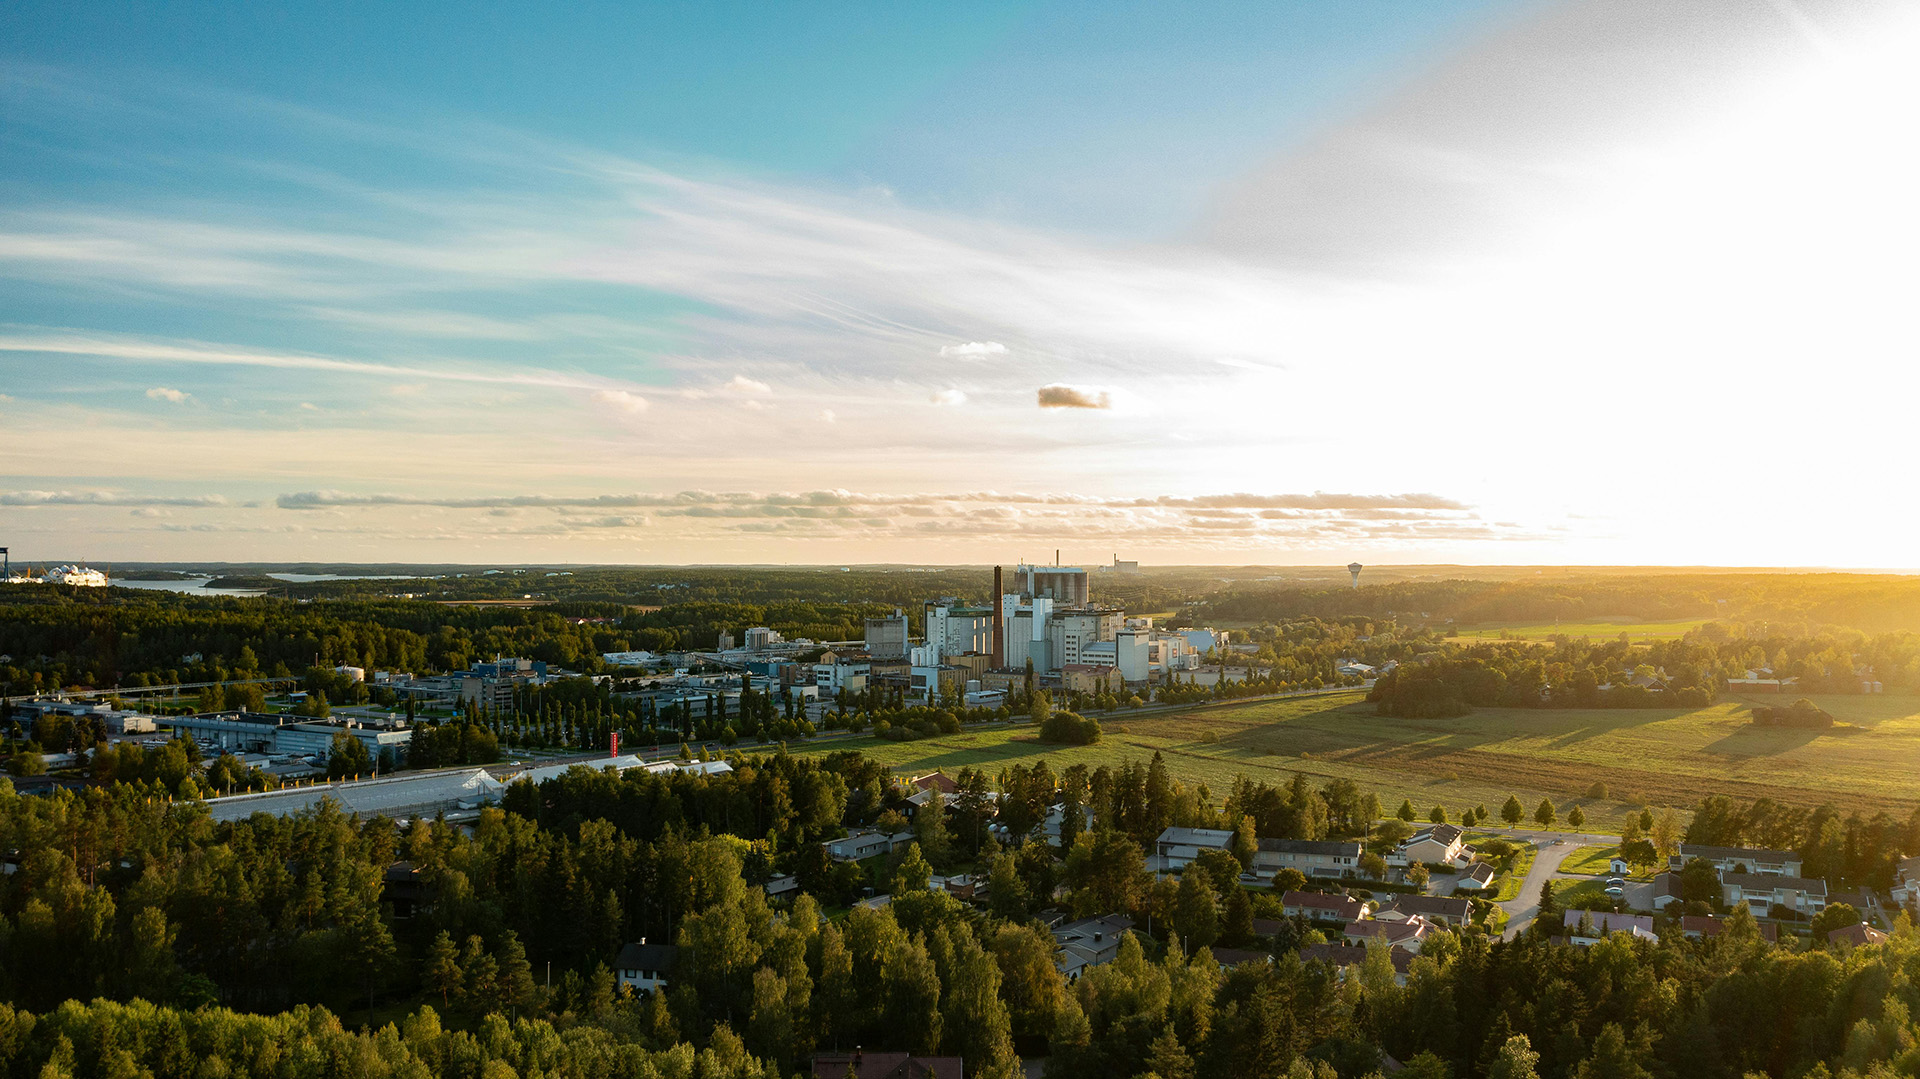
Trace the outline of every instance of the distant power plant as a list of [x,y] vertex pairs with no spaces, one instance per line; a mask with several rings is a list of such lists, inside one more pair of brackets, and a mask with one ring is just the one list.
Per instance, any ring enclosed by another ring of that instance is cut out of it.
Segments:
[[1357,589],[1359,585],[1359,577],[1363,568],[1362,564],[1356,562],[1351,564],[1347,567],[1351,576],[1351,587]]

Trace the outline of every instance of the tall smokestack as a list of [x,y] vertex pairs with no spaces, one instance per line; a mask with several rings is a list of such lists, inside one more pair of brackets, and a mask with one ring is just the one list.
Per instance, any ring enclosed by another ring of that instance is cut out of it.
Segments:
[[1003,569],[997,564],[994,568],[993,583],[993,594],[991,598],[992,618],[992,660],[995,670],[1004,667],[1006,662],[1005,641],[1005,628],[1002,612],[1003,590]]

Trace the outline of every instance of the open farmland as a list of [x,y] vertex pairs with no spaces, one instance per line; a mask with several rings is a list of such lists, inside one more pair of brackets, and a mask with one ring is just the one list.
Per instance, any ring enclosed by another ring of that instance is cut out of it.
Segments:
[[[1356,692],[1109,722],[1125,728],[1091,747],[1052,747],[1035,742],[1031,728],[975,731],[903,744],[869,738],[826,743],[817,749],[856,747],[900,770],[982,768],[991,771],[1045,757],[1054,768],[1147,759],[1159,750],[1177,778],[1206,783],[1218,798],[1237,774],[1283,783],[1297,771],[1313,777],[1345,777],[1376,791],[1389,809],[1409,798],[1422,815],[1436,803],[1456,813],[1470,804],[1496,807],[1514,792],[1531,808],[1541,796],[1552,797],[1562,812],[1581,804],[1591,829],[1616,827],[1620,814],[1643,803],[1689,808],[1707,794],[1884,809],[1905,815],[1920,801],[1913,779],[1920,764],[1920,704],[1913,697],[1822,697],[1817,700],[1844,725],[1827,732],[1749,727],[1747,701],[1733,698],[1703,709],[1570,710],[1485,709],[1454,719],[1406,720],[1381,716]],[[1595,781],[1605,781],[1614,801],[1595,803],[1582,797]]]

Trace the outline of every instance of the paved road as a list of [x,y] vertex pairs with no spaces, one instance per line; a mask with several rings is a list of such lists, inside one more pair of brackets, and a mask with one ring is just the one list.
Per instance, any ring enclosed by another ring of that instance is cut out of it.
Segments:
[[1580,847],[1587,844],[1581,841],[1591,837],[1558,838],[1538,851],[1516,898],[1499,904],[1509,915],[1509,921],[1502,938],[1511,940],[1530,925],[1539,913],[1539,894],[1542,884],[1557,872],[1563,861]]

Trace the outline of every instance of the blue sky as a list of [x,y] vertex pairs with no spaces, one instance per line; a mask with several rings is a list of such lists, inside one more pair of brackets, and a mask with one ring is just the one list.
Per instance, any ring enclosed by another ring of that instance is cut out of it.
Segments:
[[[1716,507],[1643,483],[1667,451],[1585,389],[1596,369],[1680,399],[1764,407],[1768,386],[1810,349],[1834,350],[1850,378],[1876,379],[1902,354],[1895,320],[1869,303],[1901,282],[1884,253],[1913,223],[1898,191],[1913,162],[1867,126],[1900,123],[1912,102],[1891,53],[1912,22],[1896,5],[1789,2],[1679,10],[1649,0],[1400,2],[1356,4],[596,5],[554,14],[528,5],[9,5],[0,16],[0,503],[17,546],[55,557],[436,559],[982,561],[1076,536],[1164,561],[1826,561],[1818,534],[1725,544]],[[1497,415],[1505,438],[1621,437],[1611,463],[1495,469],[1430,453],[1435,414],[1448,431]],[[1838,386],[1805,398],[1815,412],[1863,406]],[[1673,281],[1717,283],[1683,304]]]

